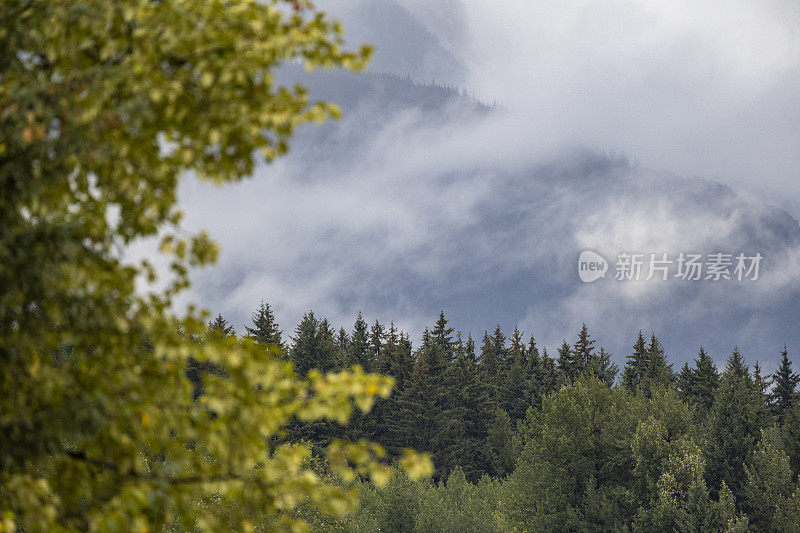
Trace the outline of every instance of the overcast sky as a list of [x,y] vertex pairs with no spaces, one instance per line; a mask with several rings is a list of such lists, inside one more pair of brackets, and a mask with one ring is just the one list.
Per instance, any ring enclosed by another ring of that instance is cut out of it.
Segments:
[[557,2],[522,0],[475,0],[440,2],[402,0],[418,19],[425,22],[466,63],[468,75],[466,86],[482,98],[504,103],[525,119],[531,131],[545,131],[556,140],[623,152],[646,166],[710,178],[734,185],[740,190],[800,213],[800,4],[794,0],[746,1],[667,0],[611,1],[562,0]]
[[[621,364],[639,328],[658,333],[676,363],[692,358],[703,343],[721,363],[734,343],[769,369],[783,343],[800,348],[797,320],[800,303],[800,228],[796,219],[800,209],[800,32],[800,5],[795,2],[555,2],[459,0],[320,0],[317,5],[341,17],[352,41],[376,44],[372,69],[413,79],[340,74],[301,78],[315,96],[342,104],[346,116],[340,123],[304,128],[293,142],[290,156],[258,169],[253,180],[221,188],[188,180],[180,189],[188,232],[207,228],[223,247],[221,263],[196,275],[194,288],[184,297],[226,315],[239,330],[262,298],[272,304],[287,335],[307,309],[349,329],[359,310],[370,320],[395,321],[415,337],[444,309],[456,327],[479,337],[499,322],[508,334],[517,325],[552,350],[564,337],[571,342],[583,321]],[[766,256],[762,279],[748,285],[674,282],[616,283],[610,279],[582,285],[575,270],[579,252],[591,248],[611,259],[620,252],[763,252]],[[448,83],[495,107],[488,109],[456,93],[413,84]]]

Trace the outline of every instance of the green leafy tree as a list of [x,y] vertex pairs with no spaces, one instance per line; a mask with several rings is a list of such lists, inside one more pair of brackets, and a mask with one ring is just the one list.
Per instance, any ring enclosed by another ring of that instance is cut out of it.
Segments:
[[792,529],[789,524],[798,522],[799,516],[794,516],[792,521],[786,522],[786,513],[791,506],[791,500],[797,488],[788,458],[782,448],[780,435],[775,431],[765,429],[749,463],[745,467],[745,481],[742,491],[743,508],[754,528],[761,531],[788,531]]
[[[307,466],[308,449],[301,446],[264,447],[293,418],[346,420],[355,406],[368,410],[375,398],[390,393],[391,379],[362,373],[309,374],[306,379],[252,343],[212,337],[201,343],[207,316],[191,308],[183,318],[170,311],[174,296],[188,286],[189,269],[214,261],[218,249],[204,234],[183,238],[175,231],[182,217],[175,201],[180,177],[190,174],[221,184],[249,176],[260,156],[269,161],[287,151],[287,140],[299,124],[337,115],[336,107],[326,104],[310,104],[305,89],[277,86],[273,70],[295,59],[310,67],[361,68],[369,51],[345,52],[339,26],[304,1],[225,2],[129,1],[66,2],[9,0],[0,5],[0,220],[0,361],[0,505],[3,528],[25,531],[66,530],[157,530],[165,525],[186,530],[303,529],[297,510],[300,504],[337,517],[355,508],[353,492],[323,480]],[[334,445],[328,452],[329,467],[350,480],[357,472],[385,480],[387,472],[374,461],[378,447]],[[135,240],[157,237],[170,265],[163,290],[155,288],[156,269],[147,261],[130,263],[118,251]],[[191,383],[184,374],[188,358],[224,367],[226,375],[206,379],[203,397],[191,401]]]
[[603,382],[591,376],[565,386],[545,399],[541,412],[533,414],[529,421],[529,437],[517,462],[517,468],[509,477],[507,494],[501,505],[501,511],[511,526],[524,530],[568,531],[597,529],[604,530],[622,529],[636,510],[630,475],[633,460],[630,443],[637,426],[636,401],[619,389],[612,390]]

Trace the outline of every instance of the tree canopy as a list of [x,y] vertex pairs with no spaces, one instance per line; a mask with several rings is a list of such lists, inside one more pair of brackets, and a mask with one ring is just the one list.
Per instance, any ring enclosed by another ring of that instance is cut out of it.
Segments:
[[[309,466],[309,448],[299,445],[269,446],[291,419],[329,418],[345,421],[355,407],[367,411],[376,398],[389,395],[392,379],[356,370],[325,374],[312,370],[304,380],[270,348],[228,335],[205,335],[207,315],[191,307],[185,317],[170,310],[174,296],[188,285],[189,269],[214,261],[218,249],[204,233],[184,237],[175,200],[178,181],[189,174],[220,183],[247,178],[260,157],[268,162],[287,151],[287,140],[300,123],[337,116],[335,105],[310,102],[304,88],[275,85],[274,69],[287,62],[301,62],[307,67],[362,68],[370,49],[344,50],[341,26],[305,1],[99,1],[9,0],[0,6],[0,235],[0,512],[1,530],[151,530],[167,523],[186,529],[302,529],[296,510],[303,506],[340,517],[354,508],[354,492],[345,485],[329,483]],[[328,468],[346,482],[358,473],[383,481],[389,467],[374,461],[384,453],[378,445],[333,443],[328,450]],[[169,261],[169,272],[158,286],[152,261],[126,262],[124,247],[143,238],[157,238]],[[203,375],[203,393],[194,401],[186,370],[189,359],[225,370]],[[424,474],[430,466],[425,458],[407,454],[404,461],[413,476]]]

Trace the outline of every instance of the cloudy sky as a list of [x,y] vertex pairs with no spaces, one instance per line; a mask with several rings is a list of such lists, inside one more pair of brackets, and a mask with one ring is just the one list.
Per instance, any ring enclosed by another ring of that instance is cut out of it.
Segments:
[[[358,76],[342,73],[307,76],[290,69],[284,75],[310,85],[313,95],[340,103],[346,114],[340,123],[302,129],[289,157],[258,170],[253,180],[221,189],[188,180],[181,192],[189,230],[208,229],[223,247],[220,264],[197,274],[189,298],[229,317],[239,330],[262,298],[272,303],[286,331],[309,309],[349,329],[359,309],[368,320],[395,321],[417,338],[443,308],[455,327],[479,336],[499,322],[508,334],[517,325],[552,350],[565,337],[571,342],[582,321],[621,364],[639,328],[659,334],[674,362],[692,358],[702,343],[721,361],[735,343],[769,369],[784,341],[800,351],[798,275],[800,271],[800,183],[800,5],[793,1],[739,2],[670,1],[553,2],[464,0],[325,0],[317,5],[342,18],[351,40],[376,44],[372,73]],[[612,262],[619,253],[763,253],[761,278],[743,283],[683,280],[626,282],[607,277],[590,284],[580,283],[576,259],[583,249],[596,250]]]

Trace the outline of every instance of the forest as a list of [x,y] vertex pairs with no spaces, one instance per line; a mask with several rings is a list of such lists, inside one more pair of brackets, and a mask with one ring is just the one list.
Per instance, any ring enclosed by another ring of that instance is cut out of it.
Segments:
[[[800,531],[800,401],[788,349],[776,338],[777,371],[767,376],[735,348],[720,367],[701,347],[693,364],[674,369],[654,332],[633,333],[630,353],[611,358],[583,325],[575,339],[550,352],[524,333],[493,328],[477,338],[457,332],[442,313],[416,343],[396,326],[358,317],[350,330],[308,312],[293,330],[284,334],[267,302],[256,309],[244,331],[181,299],[191,284],[193,272],[218,260],[219,247],[204,230],[186,228],[178,185],[192,179],[220,185],[242,181],[287,153],[298,127],[340,117],[342,110],[332,102],[315,100],[301,84],[281,84],[275,73],[288,65],[347,73],[365,69],[373,52],[369,45],[349,47],[340,24],[307,0],[112,1],[6,0],[0,3],[0,338],[0,532],[397,531]],[[315,194],[312,184],[304,183],[300,201]]]
[[[413,482],[399,474],[381,488],[357,481],[363,504],[356,515],[343,522],[317,521],[319,531],[797,531],[800,526],[800,404],[797,391],[798,379],[785,347],[780,352],[780,364],[773,375],[763,375],[757,361],[751,369],[735,346],[721,371],[701,346],[693,363],[674,370],[656,336],[639,332],[621,370],[583,325],[572,344],[564,341],[553,356],[515,328],[508,338],[498,326],[479,341],[450,327],[444,313],[423,334],[418,348],[393,324],[369,323],[359,314],[350,332],[308,312],[289,336],[283,335],[268,304],[261,302],[245,335],[261,344],[281,346],[283,356],[301,375],[313,369],[333,371],[354,366],[392,376],[397,386],[390,398],[379,400],[370,412],[354,416],[346,425],[330,421],[290,424],[283,438],[323,449],[332,439],[369,440],[384,445],[392,457],[407,446],[431,454],[436,470],[431,480]],[[233,329],[220,314],[209,325],[209,335],[234,335]],[[197,374],[193,381],[201,388],[203,375]]]

